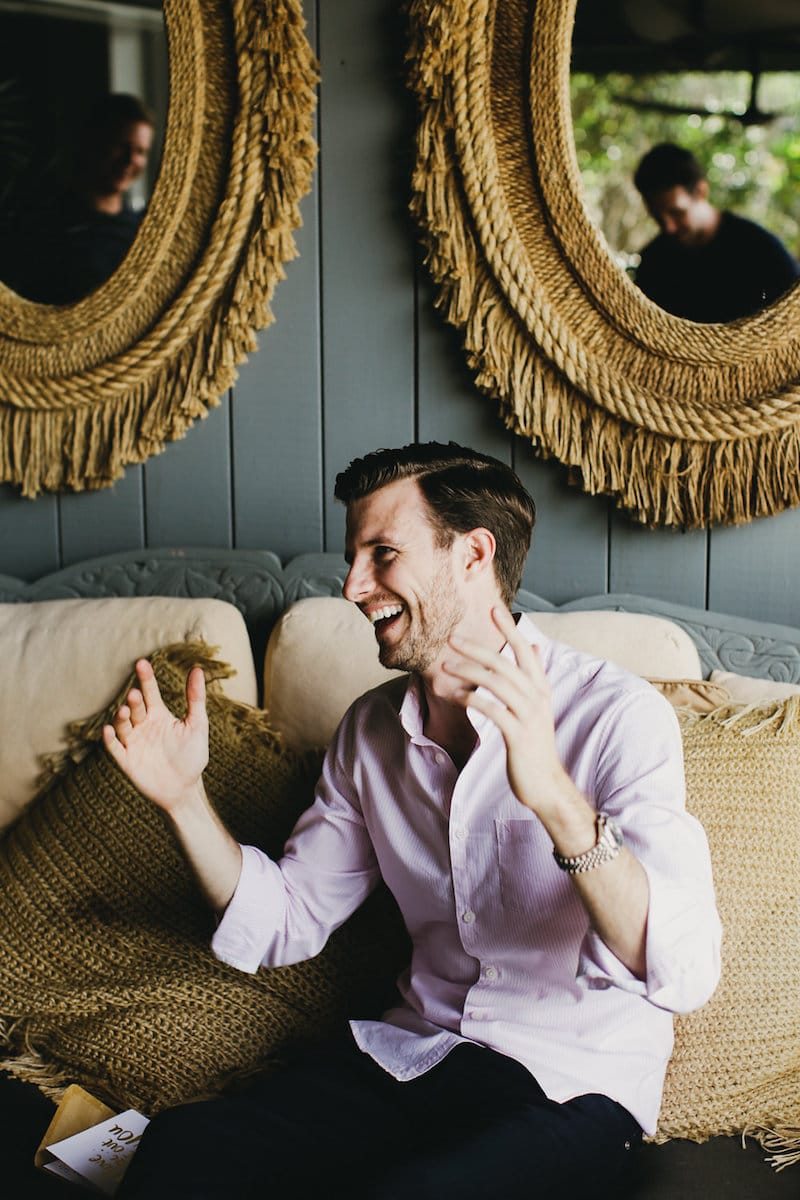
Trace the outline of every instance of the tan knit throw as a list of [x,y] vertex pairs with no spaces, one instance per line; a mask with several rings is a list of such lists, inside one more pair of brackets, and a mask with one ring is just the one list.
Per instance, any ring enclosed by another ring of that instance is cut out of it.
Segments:
[[569,93],[570,44],[576,0],[409,0],[411,84],[421,106],[411,207],[420,224],[441,311],[460,330],[478,387],[497,400],[505,424],[530,440],[544,456],[558,458],[587,492],[611,494],[637,519],[650,524],[687,526],[744,521],[800,503],[800,287],[759,315],[728,326],[700,326],[665,313],[645,298],[614,264],[602,238],[587,217],[573,140]]
[[296,248],[292,233],[301,222],[298,202],[309,190],[317,151],[312,136],[318,66],[305,35],[301,0],[163,0],[169,51],[170,94],[163,156],[156,187],[133,246],[118,270],[95,292],[73,305],[55,306],[25,302],[0,283],[0,480],[20,485],[23,495],[104,487],[120,477],[126,465],[146,460],[208,413],[236,378],[236,367],[257,347],[255,331],[272,323],[272,294]]
[[718,903],[724,930],[722,980],[715,994],[701,1011],[677,1018],[675,1048],[668,1072],[657,1138],[682,1137],[702,1141],[716,1134],[751,1134],[774,1152],[773,1161],[778,1167],[800,1159],[800,696],[780,703],[750,708],[729,707],[701,717],[681,712],[689,808],[705,826],[710,844]]
[[[407,958],[406,937],[387,892],[379,892],[330,940],[325,950],[310,962],[248,975],[215,960],[208,947],[213,923],[172,834],[158,810],[132,789],[104,751],[93,742],[108,714],[102,713],[75,732],[71,753],[79,759],[90,739],[90,753],[75,765],[67,755],[57,765],[64,773],[0,841],[0,1045],[5,1040],[4,1068],[56,1096],[71,1082],[79,1082],[114,1107],[135,1106],[149,1115],[165,1106],[217,1091],[237,1077],[275,1063],[291,1041],[325,1034],[353,1015],[378,1015],[388,997],[386,989]],[[226,699],[210,688],[211,759],[205,776],[210,796],[236,836],[278,854],[297,816],[310,802],[320,759],[298,759],[283,749],[262,713]],[[151,658],[167,704],[181,712],[186,669],[198,661],[212,678],[226,672],[202,646],[180,646],[159,652]]]
[[[277,1061],[288,1040],[324,1032],[341,1017],[377,1012],[408,950],[395,910],[382,894],[337,933],[324,952],[311,962],[248,976],[215,961],[208,950],[211,921],[172,836],[159,814],[132,789],[95,742],[107,712],[76,728],[70,751],[52,765],[60,772],[47,792],[0,841],[0,1028],[5,1031],[7,1069],[57,1095],[67,1083],[78,1081],[111,1103],[148,1111],[221,1088],[232,1077]],[[774,1151],[777,1166],[800,1158],[800,697],[778,704],[748,710],[731,706],[700,716],[681,711],[689,807],[707,828],[724,931],[723,978],[715,995],[700,1012],[676,1019],[676,1038],[656,1140],[681,1137],[702,1141],[714,1135],[748,1132]],[[211,759],[206,775],[209,792],[236,836],[277,854],[310,795],[319,760],[298,759],[282,748],[262,713],[223,698],[210,684]],[[169,647],[152,658],[166,701],[180,713],[186,668],[199,661],[211,680],[226,672],[202,646]]]

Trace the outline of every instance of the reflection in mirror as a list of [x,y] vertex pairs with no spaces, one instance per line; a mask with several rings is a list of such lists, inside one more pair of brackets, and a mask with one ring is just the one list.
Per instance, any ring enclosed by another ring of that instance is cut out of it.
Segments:
[[163,17],[159,0],[130,3],[113,0],[0,0],[0,280],[26,299],[48,304],[68,304],[87,296],[115,272],[134,241],[157,175],[168,101],[168,66]]
[[[571,98],[576,151],[589,216],[601,232],[614,259],[649,296],[665,310],[699,322],[725,322],[748,316],[771,303],[795,283],[800,241],[800,6],[787,7],[786,0],[763,0],[755,9],[748,0],[729,0],[723,5],[688,6],[675,0],[581,0],[577,5],[572,57]],[[636,187],[637,170],[650,149],[663,143],[678,145],[687,155],[662,152],[646,162]]]

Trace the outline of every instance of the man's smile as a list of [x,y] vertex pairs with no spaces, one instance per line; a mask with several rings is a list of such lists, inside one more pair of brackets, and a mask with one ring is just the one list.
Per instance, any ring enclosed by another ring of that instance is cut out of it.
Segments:
[[403,605],[396,603],[384,605],[383,607],[377,608],[366,614],[373,625],[389,620],[400,614],[403,610]]

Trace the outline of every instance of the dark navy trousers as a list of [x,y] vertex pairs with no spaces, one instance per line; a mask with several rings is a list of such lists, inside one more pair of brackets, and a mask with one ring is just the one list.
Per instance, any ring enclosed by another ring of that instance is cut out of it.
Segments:
[[643,1134],[628,1110],[603,1095],[586,1095],[561,1103],[549,1101],[531,1074],[513,1059],[471,1043],[457,1045],[435,1068],[415,1079],[399,1083],[359,1050],[349,1039],[307,1050],[282,1069],[256,1078],[224,1097],[167,1110],[152,1119],[118,1194],[119,1200],[246,1200],[351,1198],[357,1200],[528,1200],[621,1194]]

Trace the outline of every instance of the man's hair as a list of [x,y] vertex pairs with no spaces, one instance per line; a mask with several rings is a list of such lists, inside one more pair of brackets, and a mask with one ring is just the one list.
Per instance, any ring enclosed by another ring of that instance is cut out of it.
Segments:
[[634,176],[634,183],[641,195],[646,199],[657,195],[674,187],[684,187],[690,194],[694,192],[699,182],[706,178],[703,168],[691,152],[673,143],[662,143],[655,146],[641,159]]
[[450,547],[456,535],[482,527],[490,530],[496,541],[494,571],[504,602],[510,606],[520,585],[536,515],[534,502],[514,471],[502,461],[452,442],[413,443],[396,449],[381,449],[356,459],[337,476],[334,492],[336,498],[347,505],[401,479],[415,479],[425,499],[439,547]]
[[152,111],[139,97],[128,93],[105,93],[96,97],[86,112],[83,128],[83,139],[87,142],[95,141],[103,142],[112,136],[125,125],[135,123],[145,123],[155,129],[156,121]]

